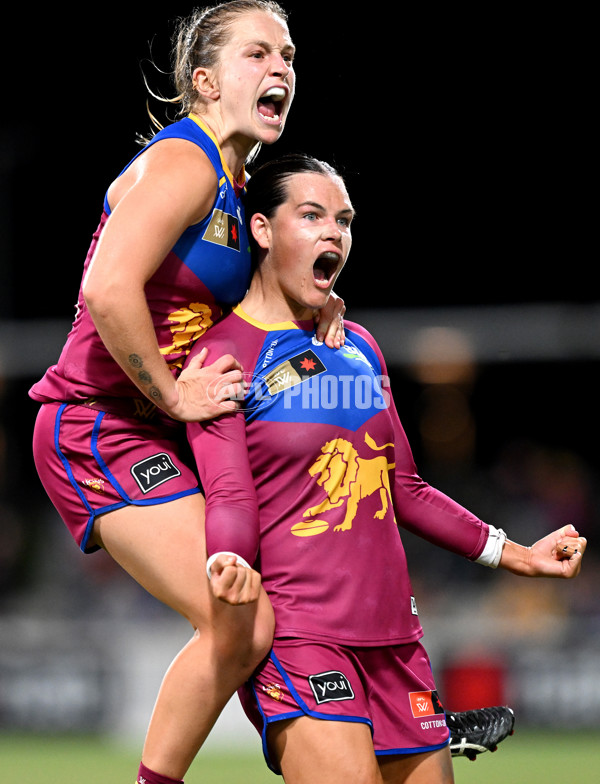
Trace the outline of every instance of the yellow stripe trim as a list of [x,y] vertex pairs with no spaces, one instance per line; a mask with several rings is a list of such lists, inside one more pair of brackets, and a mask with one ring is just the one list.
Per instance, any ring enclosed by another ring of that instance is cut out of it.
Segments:
[[196,115],[190,112],[189,118],[199,126],[214,143],[218,150],[222,167],[233,187],[234,182],[241,187],[245,187],[246,179],[246,174],[245,169],[243,166],[240,175],[240,180],[236,180],[225,161],[218,141],[216,137],[207,125]]
[[235,314],[245,321],[254,326],[265,331],[276,331],[286,329],[299,329],[300,327],[292,321],[286,321],[273,324],[266,324],[259,321],[250,316],[242,309],[240,305],[238,305],[232,310]]

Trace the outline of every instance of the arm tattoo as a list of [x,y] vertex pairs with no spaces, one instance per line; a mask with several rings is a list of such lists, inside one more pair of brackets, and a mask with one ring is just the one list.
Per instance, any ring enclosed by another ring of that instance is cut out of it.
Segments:
[[128,358],[129,363],[132,367],[136,368],[140,368],[143,366],[143,362],[140,356],[136,354],[130,354]]
[[[153,380],[151,374],[144,370],[140,370],[143,366],[143,360],[138,354],[130,354],[128,358],[129,363],[134,369],[139,369],[138,378],[141,383],[146,384],[151,384]],[[159,388],[156,386],[152,386],[148,391],[149,397],[154,400],[162,400],[162,395]]]

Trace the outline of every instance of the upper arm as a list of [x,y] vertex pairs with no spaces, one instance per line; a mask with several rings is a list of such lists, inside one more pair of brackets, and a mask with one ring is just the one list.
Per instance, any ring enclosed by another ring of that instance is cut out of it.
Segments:
[[372,350],[379,365],[380,379],[390,423],[394,434],[394,467],[390,475],[392,497],[397,521],[400,526],[438,546],[472,559],[478,557],[487,539],[488,526],[467,509],[442,492],[428,484],[418,473],[410,444],[395,406],[385,360],[376,342],[368,332],[359,328],[358,332],[364,338]]
[[131,166],[108,190],[112,211],[102,233],[85,281],[87,293],[109,286],[116,290],[126,287],[143,287],[187,228],[202,219],[209,211],[214,201],[217,187],[217,175],[205,152],[186,140],[170,139],[155,144],[135,160]]

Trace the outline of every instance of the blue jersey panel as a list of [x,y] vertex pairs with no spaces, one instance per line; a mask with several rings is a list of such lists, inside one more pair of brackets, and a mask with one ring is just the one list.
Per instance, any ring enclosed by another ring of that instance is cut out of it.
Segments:
[[[153,145],[165,139],[182,139],[194,143],[204,151],[215,169],[219,183],[216,198],[210,213],[199,223],[186,229],[175,245],[172,251],[210,291],[216,302],[229,305],[237,304],[247,291],[251,272],[250,250],[243,211],[243,189],[234,187],[232,175],[225,167],[215,139],[199,118],[192,115],[162,129],[153,138],[130,162],[121,174],[128,169],[133,161]],[[105,210],[111,212],[105,198]]]
[[381,369],[377,356],[363,339],[353,333],[346,333],[346,344],[340,349],[331,349],[313,339],[307,350],[307,331],[287,329],[268,333],[257,363],[249,392],[245,400],[246,422],[258,420],[274,422],[298,422],[331,424],[354,431],[387,406],[381,387]]

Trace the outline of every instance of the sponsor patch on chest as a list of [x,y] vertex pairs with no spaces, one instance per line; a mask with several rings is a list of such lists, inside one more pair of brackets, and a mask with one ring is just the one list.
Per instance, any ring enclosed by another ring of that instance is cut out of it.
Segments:
[[170,456],[165,453],[159,453],[143,460],[133,465],[130,470],[142,493],[147,493],[169,480],[182,474],[174,464]]

